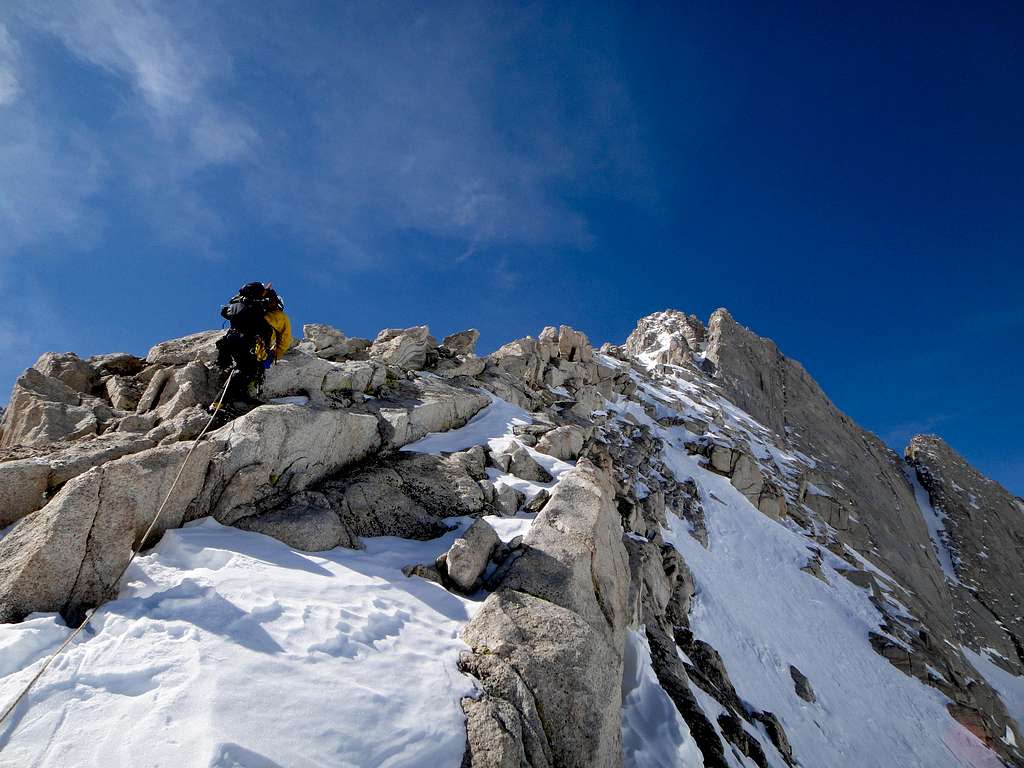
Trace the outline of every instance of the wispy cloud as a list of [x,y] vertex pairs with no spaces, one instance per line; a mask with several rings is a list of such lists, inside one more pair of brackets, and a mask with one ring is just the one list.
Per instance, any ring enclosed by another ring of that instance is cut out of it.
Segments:
[[7,30],[6,26],[0,23],[0,108],[13,104],[20,92],[19,84],[15,67],[15,61],[17,53],[17,47]]
[[[582,194],[636,194],[640,144],[629,96],[617,73],[615,38],[596,12],[570,18],[565,11],[518,6],[401,3],[339,6],[330,22],[271,6],[210,6],[185,0],[171,5],[141,0],[54,3],[32,0],[1,9],[0,103],[47,87],[18,78],[11,63],[18,50],[15,33],[56,39],[83,65],[123,88],[116,114],[89,128],[77,127],[77,140],[100,150],[82,185],[64,197],[64,223],[25,222],[29,204],[19,205],[23,240],[69,230],[83,215],[100,168],[119,186],[134,190],[132,204],[148,217],[156,233],[211,251],[236,225],[208,189],[218,172],[237,174],[249,213],[267,219],[342,262],[370,264],[385,256],[384,242],[414,234],[450,244],[450,262],[475,258],[495,245],[588,247],[593,237],[590,224],[572,201]],[[52,120],[48,138],[34,140],[36,151],[22,154],[22,176],[39,162],[51,177],[79,173],[81,160],[59,150],[70,141],[67,120]],[[20,143],[9,131],[0,141]]]
[[[373,241],[389,230],[420,233],[455,243],[450,260],[467,259],[496,244],[588,247],[593,237],[588,220],[569,202],[574,192],[635,195],[639,139],[628,94],[616,73],[614,39],[584,22],[571,27],[576,35],[596,35],[591,48],[571,39],[566,21],[523,8],[416,4],[383,14],[354,9],[326,35],[297,23],[280,45],[281,61],[303,62],[294,74],[313,86],[317,96],[309,103],[310,121],[301,152],[276,151],[250,180],[250,195],[310,238],[329,238],[338,230],[361,251],[379,252]],[[522,58],[535,56],[526,68]]]
[[104,161],[89,132],[72,127],[56,129],[32,105],[19,103],[15,106],[0,109],[0,226],[3,230],[0,253],[12,254],[22,247],[45,238],[58,238],[63,245],[73,244],[78,249],[95,243],[101,225],[91,212],[89,200],[96,191]]
[[[35,0],[20,7],[19,18],[29,26],[56,36],[75,56],[129,83],[148,109],[147,116],[155,121],[155,134],[166,141],[182,133],[195,152],[195,163],[234,161],[245,154],[255,139],[255,132],[240,117],[216,102],[210,91],[212,84],[231,75],[231,59],[216,36],[214,20],[193,3],[183,2],[171,6],[146,0],[99,0],[87,3],[50,3]],[[166,13],[177,10],[173,19]]]
[[[242,162],[258,143],[258,133],[239,112],[214,94],[216,84],[230,77],[232,61],[216,38],[215,27],[197,5],[174,4],[181,17],[172,19],[164,12],[172,7],[141,0],[134,2],[49,3],[35,0],[5,6],[0,15],[0,101],[18,99],[17,110],[8,109],[0,133],[0,221],[13,236],[0,243],[0,250],[10,254],[22,246],[58,237],[74,239],[76,247],[93,242],[107,212],[99,209],[94,198],[105,185],[128,190],[135,212],[150,221],[155,238],[184,242],[200,251],[212,247],[211,234],[224,230],[222,219],[199,188],[199,177],[209,169]],[[126,88],[113,113],[83,118],[58,111],[60,99],[42,98],[51,86],[40,74],[44,68],[27,66],[15,72],[15,55],[27,57],[28,47],[14,42],[14,29],[29,37],[52,36],[86,67]]]

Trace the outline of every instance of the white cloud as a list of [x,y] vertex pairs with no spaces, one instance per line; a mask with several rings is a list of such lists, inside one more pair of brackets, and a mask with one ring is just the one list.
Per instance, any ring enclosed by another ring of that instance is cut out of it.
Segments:
[[184,35],[158,10],[159,5],[142,0],[119,2],[112,0],[97,0],[87,3],[56,3],[33,0],[20,7],[19,17],[34,28],[53,34],[75,55],[115,75],[128,79],[151,107],[162,115],[169,116],[189,108],[199,97],[217,58],[210,49],[196,45]]
[[90,209],[91,196],[101,189],[98,176],[102,169],[118,187],[134,189],[133,204],[149,219],[157,236],[204,250],[212,249],[211,234],[220,230],[220,219],[197,191],[197,176],[210,168],[243,162],[258,143],[258,133],[238,112],[213,94],[217,86],[231,75],[233,62],[216,36],[216,27],[201,6],[163,5],[145,0],[97,0],[87,3],[57,3],[33,0],[0,8],[0,21],[10,20],[0,28],[0,99],[17,97],[18,82],[5,88],[15,45],[12,34],[55,36],[74,57],[130,87],[129,98],[120,100],[118,111],[82,125],[71,115],[55,113],[54,100],[44,98],[48,83],[34,83],[36,98],[21,97],[18,116],[0,125],[0,218],[12,236],[0,243],[0,251],[9,252],[24,244],[78,231],[95,233],[105,212]]
[[148,108],[148,117],[156,122],[156,134],[176,152],[182,151],[178,137],[185,137],[193,155],[184,159],[188,168],[235,162],[243,158],[256,141],[256,131],[210,93],[216,82],[230,78],[233,62],[216,35],[216,26],[201,7],[182,2],[171,6],[146,0],[98,0],[88,3],[47,3],[35,0],[22,7],[19,17],[32,27],[56,36],[74,55],[130,83]]
[[192,145],[199,158],[210,163],[218,164],[235,162],[244,158],[258,141],[258,135],[252,127],[238,117],[211,108],[198,118],[189,130]]

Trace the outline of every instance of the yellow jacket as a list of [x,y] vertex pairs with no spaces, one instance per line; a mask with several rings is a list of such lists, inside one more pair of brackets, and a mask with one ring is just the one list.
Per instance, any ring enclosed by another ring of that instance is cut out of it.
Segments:
[[275,361],[280,360],[293,344],[290,319],[283,310],[272,310],[265,315],[266,320],[273,330],[273,336],[271,340],[271,349]]

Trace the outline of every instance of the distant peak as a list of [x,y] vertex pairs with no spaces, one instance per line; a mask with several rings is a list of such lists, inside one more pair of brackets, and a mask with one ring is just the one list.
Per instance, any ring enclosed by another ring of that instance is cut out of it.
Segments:
[[626,354],[642,363],[653,364],[666,363],[676,365],[683,365],[692,361],[692,356],[702,350],[707,333],[705,325],[697,316],[674,309],[668,309],[648,315],[641,319],[625,343]]

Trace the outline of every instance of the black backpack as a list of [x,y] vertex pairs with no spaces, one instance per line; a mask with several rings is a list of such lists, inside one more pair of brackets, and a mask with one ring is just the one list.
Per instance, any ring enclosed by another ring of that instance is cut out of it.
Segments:
[[229,321],[231,329],[246,335],[269,336],[270,327],[264,318],[269,308],[268,300],[264,295],[263,285],[258,283],[251,283],[242,287],[237,295],[231,299],[229,303],[221,308],[221,316]]

